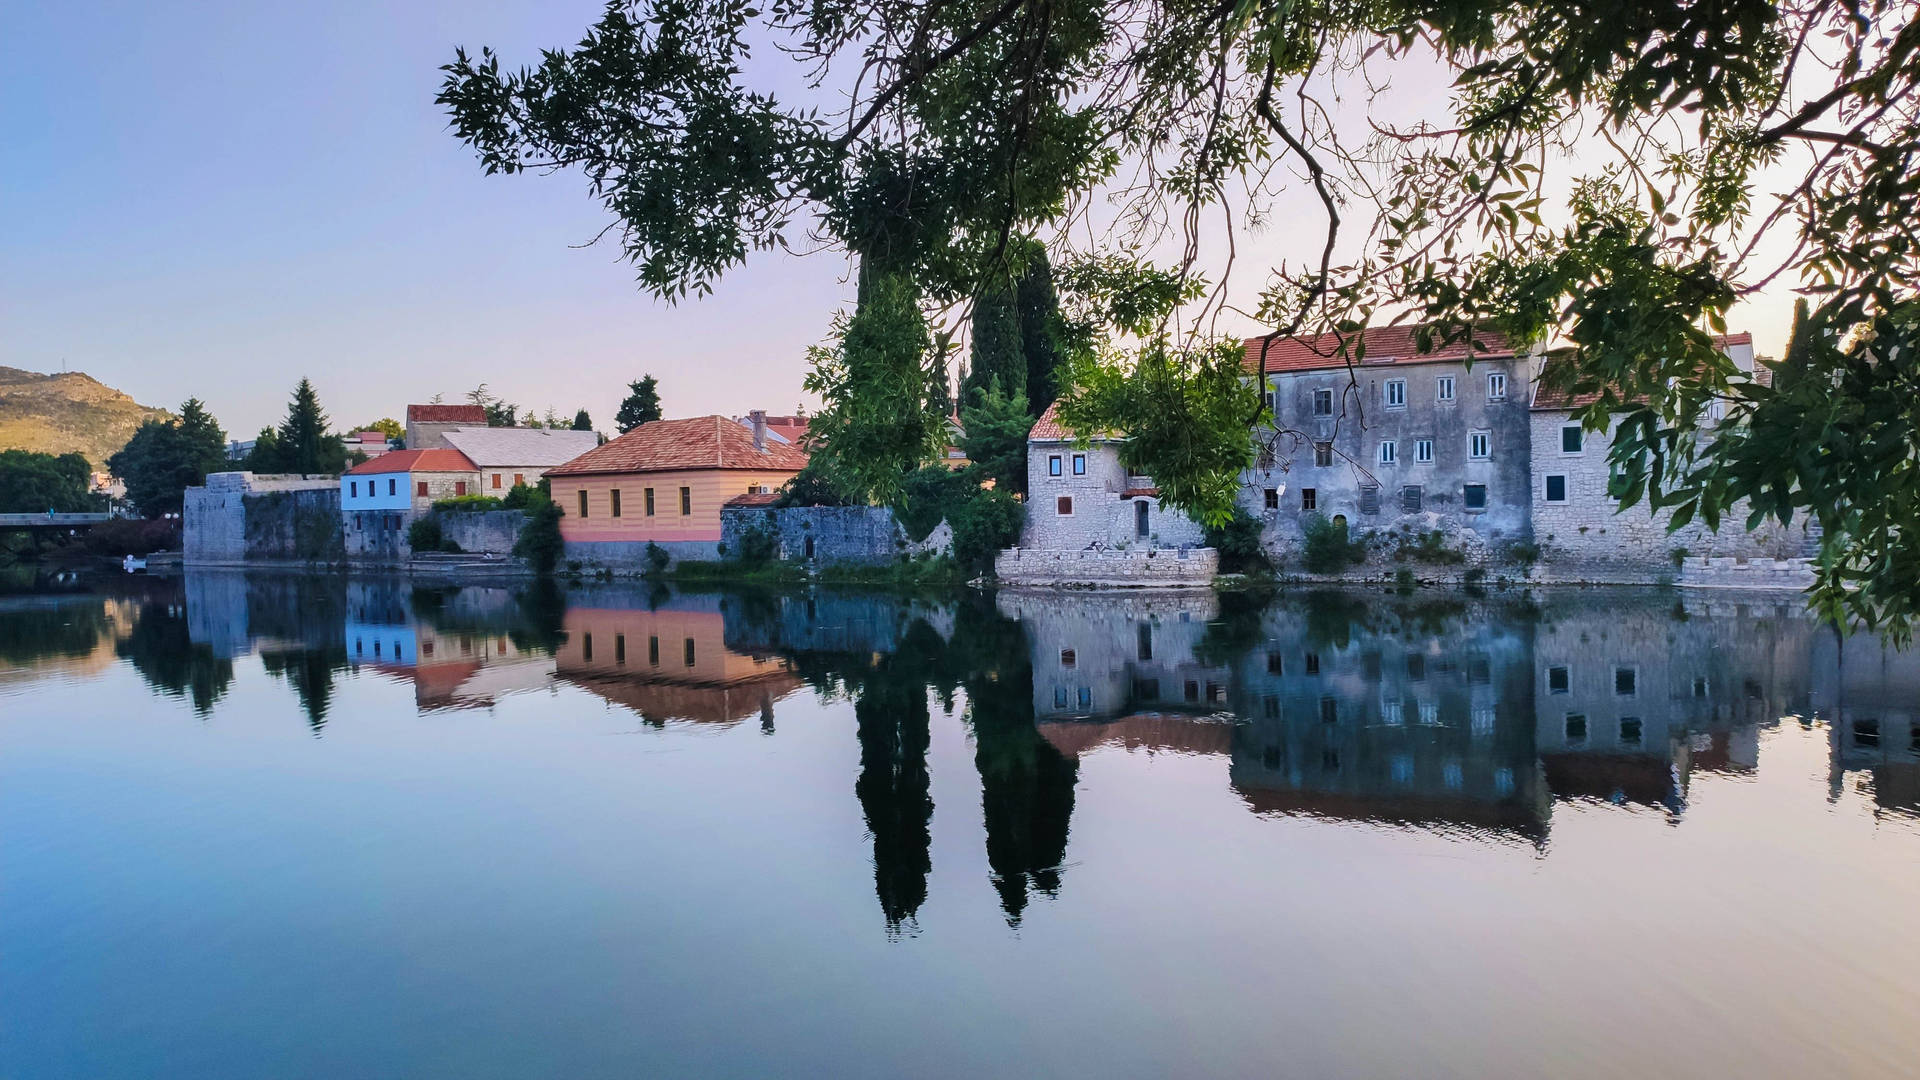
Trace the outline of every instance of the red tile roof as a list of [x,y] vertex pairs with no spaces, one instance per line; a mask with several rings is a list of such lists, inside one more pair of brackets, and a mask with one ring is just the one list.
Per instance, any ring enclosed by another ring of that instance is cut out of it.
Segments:
[[763,450],[755,448],[751,430],[724,416],[712,415],[697,418],[651,421],[548,472],[552,476],[637,473],[672,470],[735,469],[798,471],[806,465],[809,455],[799,448],[769,440]]
[[757,492],[750,492],[732,497],[723,503],[723,507],[749,508],[770,506],[780,498],[780,494],[776,492],[761,493]]
[[[1588,406],[1599,400],[1601,395],[1598,391],[1570,394],[1560,388],[1538,383],[1536,387],[1531,408],[1537,411],[1571,410]],[[1713,337],[1713,341],[1723,352],[1735,346],[1750,346],[1752,339],[1749,331]],[[1755,377],[1766,385],[1771,385],[1771,371],[1764,366],[1756,364]],[[1639,397],[1636,402],[1644,402],[1645,398]]]
[[477,468],[465,455],[456,450],[444,448],[394,451],[370,459],[348,470],[345,475],[357,475],[411,472],[447,473],[452,472],[476,472]]
[[484,425],[488,422],[485,409],[479,405],[441,404],[410,404],[407,408],[407,422],[447,423],[452,422]]
[[[1058,415],[1058,401],[1048,407],[1030,430],[1029,441],[1056,441],[1063,442],[1072,441],[1077,438],[1076,433],[1061,422]],[[1117,437],[1107,433],[1094,435],[1094,439],[1112,439]]]
[[1468,357],[1470,350],[1476,358],[1502,358],[1514,355],[1514,350],[1502,334],[1488,330],[1475,331],[1472,350],[1464,340],[1437,346],[1432,352],[1423,354],[1416,350],[1415,337],[1419,325],[1367,327],[1361,334],[1326,334],[1311,338],[1285,337],[1271,340],[1259,336],[1245,340],[1243,369],[1250,374],[1264,373],[1273,373],[1341,368],[1348,362],[1338,354],[1342,342],[1350,342],[1349,351],[1357,351],[1356,335],[1364,342],[1366,355],[1358,366],[1456,361]]

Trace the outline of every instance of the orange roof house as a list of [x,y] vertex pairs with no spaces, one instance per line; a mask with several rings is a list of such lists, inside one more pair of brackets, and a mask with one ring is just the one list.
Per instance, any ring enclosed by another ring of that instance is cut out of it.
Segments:
[[727,417],[712,415],[685,419],[653,421],[547,472],[552,494],[564,513],[560,529],[567,544],[628,543],[717,543],[721,536],[720,509],[734,496],[775,491],[807,464],[808,454],[796,446],[756,436],[754,431]]
[[1416,341],[1417,325],[1369,327],[1359,334],[1324,334],[1309,338],[1291,337],[1245,339],[1243,369],[1250,375],[1343,368],[1349,361],[1339,353],[1342,344],[1347,342],[1349,354],[1358,351],[1357,347],[1364,342],[1366,355],[1355,366],[1373,367],[1379,365],[1462,361],[1471,354],[1475,358],[1511,358],[1516,351],[1501,333],[1477,329],[1470,344],[1463,340],[1443,345],[1427,353],[1417,352]]

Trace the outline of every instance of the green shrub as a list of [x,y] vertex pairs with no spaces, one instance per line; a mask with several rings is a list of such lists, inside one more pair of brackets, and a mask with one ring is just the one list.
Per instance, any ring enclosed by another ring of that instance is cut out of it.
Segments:
[[1682,569],[1686,560],[1690,554],[1689,549],[1683,546],[1678,546],[1670,550],[1669,555],[1676,571]]
[[513,554],[526,560],[534,571],[541,576],[548,576],[553,573],[564,547],[559,526],[562,513],[560,507],[549,498],[534,492],[529,498],[525,513],[526,520],[514,545]]
[[1532,541],[1514,540],[1507,544],[1504,552],[1507,559],[1514,564],[1522,567],[1529,571],[1540,558],[1542,553],[1540,545]]
[[1395,570],[1394,579],[1396,589],[1403,592],[1411,591],[1418,583],[1414,573],[1410,567],[1402,566]]
[[656,576],[665,572],[671,563],[671,557],[667,551],[655,542],[649,541],[645,553],[645,557],[648,574]]
[[743,530],[739,538],[738,550],[734,555],[740,563],[756,566],[776,560],[778,554],[778,543],[771,529],[762,527],[756,527]]
[[1303,522],[1304,541],[1302,553],[1303,566],[1308,572],[1318,574],[1336,574],[1365,559],[1367,547],[1365,539],[1351,539],[1346,522],[1334,522],[1319,514],[1311,514]]
[[536,498],[541,497],[540,492],[523,483],[516,483],[508,491],[506,495],[500,501],[500,508],[511,510],[526,510]]
[[1001,551],[1017,543],[1024,520],[1024,506],[1010,493],[995,489],[979,490],[947,516],[953,530],[953,557],[963,570],[976,574],[991,570],[995,556]]
[[1412,541],[1403,541],[1401,551],[1407,556],[1418,562],[1443,565],[1458,564],[1466,561],[1464,552],[1447,546],[1444,534],[1439,530],[1431,530],[1420,533]]
[[436,500],[432,505],[432,509],[437,512],[483,512],[503,509],[503,503],[501,499],[485,495],[471,494]]
[[1218,550],[1220,571],[1230,573],[1244,573],[1269,569],[1270,563],[1260,543],[1262,523],[1243,508],[1236,507],[1234,517],[1225,524],[1218,526],[1208,525],[1203,532],[1206,545]]

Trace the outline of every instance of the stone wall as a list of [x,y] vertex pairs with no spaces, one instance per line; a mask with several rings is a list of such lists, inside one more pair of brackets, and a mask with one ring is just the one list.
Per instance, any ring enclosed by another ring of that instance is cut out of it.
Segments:
[[1128,587],[1181,587],[1208,586],[1218,571],[1218,554],[1213,548],[1170,549],[1084,550],[1073,551],[1015,548],[1000,553],[995,562],[996,576],[1005,583],[1032,585],[1090,585]]
[[340,539],[340,501],[336,477],[228,472],[208,475],[205,485],[186,489],[183,510],[183,561],[198,564],[236,564],[251,560],[337,562],[343,555]]
[[728,557],[737,555],[752,532],[771,534],[777,558],[826,565],[838,563],[887,564],[905,555],[950,551],[952,531],[944,522],[920,542],[910,541],[888,507],[815,507],[778,508],[738,507],[721,510],[722,548]]
[[[1569,453],[1562,450],[1561,431],[1571,423],[1567,410],[1538,410],[1532,414],[1534,537],[1541,548],[1540,575],[1547,580],[1649,581],[1662,574],[1675,575],[1675,553],[1683,548],[1690,559],[1739,560],[1803,559],[1817,547],[1817,535],[1803,523],[1783,528],[1773,521],[1750,533],[1744,526],[1748,510],[1744,502],[1734,505],[1717,533],[1697,519],[1675,532],[1668,532],[1671,511],[1649,512],[1644,502],[1623,511],[1608,493],[1610,433],[1585,432],[1580,452]],[[1546,502],[1548,477],[1565,477],[1566,501]]]
[[445,538],[457,545],[463,552],[478,553],[510,554],[525,523],[525,513],[519,510],[497,510],[480,512],[442,512],[437,515]]
[[[1203,529],[1184,514],[1163,508],[1147,477],[1129,477],[1112,445],[1099,441],[1084,449],[1063,441],[1032,441],[1028,449],[1028,499],[1021,543],[1024,548],[1079,550],[1092,544],[1165,547],[1194,546],[1203,543]],[[1139,503],[1147,505],[1148,533],[1142,538],[1138,528]],[[1074,473],[1075,458],[1084,459],[1084,473]],[[1052,475],[1050,462],[1057,457],[1061,475]],[[1071,500],[1063,514],[1062,498]]]

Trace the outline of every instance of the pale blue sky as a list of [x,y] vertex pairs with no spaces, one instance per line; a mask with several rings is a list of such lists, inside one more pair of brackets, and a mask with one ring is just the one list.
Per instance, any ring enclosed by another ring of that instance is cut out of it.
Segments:
[[[604,430],[630,378],[656,373],[670,415],[791,409],[800,402],[805,348],[825,335],[832,313],[850,296],[843,257],[758,255],[727,276],[713,296],[671,307],[640,294],[614,247],[575,249],[609,220],[577,174],[485,178],[431,101],[455,45],[494,45],[513,66],[536,59],[539,48],[571,45],[600,14],[599,0],[435,0],[389,5],[357,0],[317,4],[0,1],[0,364],[44,371],[84,370],[150,404],[173,406],[191,394],[206,400],[229,431],[243,437],[279,417],[293,382],[311,376],[339,427],[369,421],[440,393],[455,401],[477,383],[534,410],[588,408]],[[1316,254],[1322,219],[1305,191],[1283,197],[1269,226],[1241,238],[1235,293],[1245,303],[1274,261]],[[1735,329],[1753,329],[1760,352],[1779,350],[1792,297],[1781,289],[1736,311]],[[1408,67],[1397,105],[1433,107],[1446,97]]]
[[596,1],[437,0],[411,3],[0,3],[0,364],[37,370],[82,369],[148,403],[171,406],[192,394],[207,400],[230,432],[249,433],[279,416],[292,383],[309,375],[340,426],[393,414],[440,391],[453,401],[479,381],[526,407],[587,408],[608,428],[626,381],[648,370],[658,375],[671,413],[789,411],[799,401],[804,347],[820,338],[847,291],[841,258],[761,256],[727,278],[714,297],[670,307],[640,294],[613,247],[574,250],[607,220],[576,174],[484,178],[469,152],[448,135],[432,97],[455,44],[499,46],[514,63],[576,40],[601,9]]

